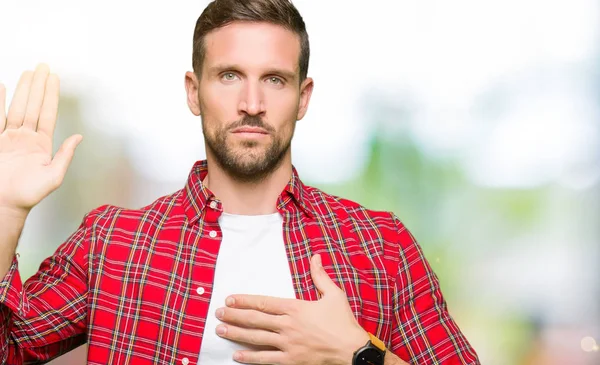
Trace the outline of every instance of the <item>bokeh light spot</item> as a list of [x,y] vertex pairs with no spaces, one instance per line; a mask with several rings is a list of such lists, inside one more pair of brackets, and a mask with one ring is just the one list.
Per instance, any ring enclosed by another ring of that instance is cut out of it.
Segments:
[[588,337],[584,337],[581,341],[581,347],[583,351],[587,352],[598,351],[598,346],[594,338],[587,336]]

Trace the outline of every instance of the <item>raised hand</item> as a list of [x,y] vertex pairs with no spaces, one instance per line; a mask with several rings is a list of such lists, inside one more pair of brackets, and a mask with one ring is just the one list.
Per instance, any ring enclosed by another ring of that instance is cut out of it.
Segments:
[[22,74],[13,98],[7,115],[5,115],[5,106],[6,90],[0,83],[0,209],[8,209],[27,213],[35,205],[60,186],[73,157],[75,149],[82,139],[82,135],[73,135],[64,142],[54,157],[52,155],[52,142],[57,116],[59,97],[59,79],[57,75],[51,74],[47,65],[41,64],[36,68],[35,72],[27,71]]

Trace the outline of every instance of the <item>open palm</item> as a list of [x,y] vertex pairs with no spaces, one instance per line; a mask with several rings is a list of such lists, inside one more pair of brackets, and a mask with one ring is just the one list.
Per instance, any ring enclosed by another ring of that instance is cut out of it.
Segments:
[[48,66],[42,64],[37,67],[35,72],[29,71],[24,72],[18,84],[7,115],[5,117],[5,89],[0,83],[0,206],[28,211],[53,191],[60,186],[72,159],[76,147],[83,138],[79,135],[70,136],[63,144],[54,157],[52,155],[52,140],[57,117],[59,97],[59,80],[56,75],[50,74]]

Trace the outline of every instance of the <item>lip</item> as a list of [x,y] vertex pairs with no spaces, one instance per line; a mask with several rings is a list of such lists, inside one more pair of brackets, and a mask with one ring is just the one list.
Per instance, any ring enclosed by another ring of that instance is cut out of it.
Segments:
[[240,127],[230,131],[233,133],[242,133],[247,134],[245,133],[256,134],[269,134],[267,131],[261,128],[257,127]]

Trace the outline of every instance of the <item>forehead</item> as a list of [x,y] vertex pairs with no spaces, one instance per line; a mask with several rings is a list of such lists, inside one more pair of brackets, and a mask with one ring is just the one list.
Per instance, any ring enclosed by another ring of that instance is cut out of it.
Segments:
[[204,38],[205,55],[204,62],[206,67],[217,63],[234,64],[251,68],[268,68],[275,67],[284,68],[295,72],[299,68],[300,46],[299,36],[293,32],[279,25],[261,22],[235,22],[209,32]]

